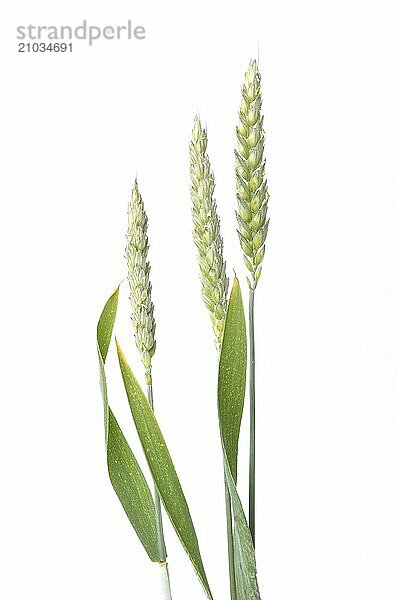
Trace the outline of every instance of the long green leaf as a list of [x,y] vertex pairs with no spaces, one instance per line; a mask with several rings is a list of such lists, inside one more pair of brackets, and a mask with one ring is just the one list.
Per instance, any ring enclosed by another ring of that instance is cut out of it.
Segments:
[[101,314],[97,328],[97,346],[100,374],[100,384],[104,408],[104,421],[108,471],[112,485],[130,522],[134,528],[150,559],[155,562],[161,562],[158,550],[154,502],[146,480],[128,444],[108,403],[107,385],[105,371],[105,364],[117,312],[119,288],[118,287],[108,300]]
[[261,600],[257,581],[255,553],[251,534],[236,486],[237,472],[238,443],[245,396],[247,357],[247,343],[244,310],[239,283],[235,277],[229,301],[219,364],[218,393],[218,407],[221,437],[224,456],[224,469],[231,501],[234,524],[234,555],[236,584],[237,600]]
[[209,599],[213,599],[203,564],[196,534],[187,503],[172,460],[164,439],[151,407],[134,376],[119,345],[117,347],[120,367],[131,411],[140,440],[157,489],[166,511],[183,546],[188,555]]
[[221,434],[230,469],[235,482],[237,478],[237,464],[239,435],[243,411],[246,383],[247,341],[244,311],[241,292],[238,280],[235,277],[229,300],[219,365],[218,384],[218,410]]

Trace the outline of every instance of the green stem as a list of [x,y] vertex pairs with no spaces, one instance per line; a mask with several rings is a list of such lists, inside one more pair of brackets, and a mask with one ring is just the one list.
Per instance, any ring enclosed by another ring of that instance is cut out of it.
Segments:
[[[155,485],[154,490],[154,498],[156,518],[156,525],[158,545],[158,549],[161,561],[160,565],[162,569],[162,587],[164,600],[172,600],[170,581],[167,560],[167,555],[164,536],[161,505],[159,495]],[[150,370],[148,370],[146,374],[148,385],[148,397],[152,410],[154,410],[153,396],[152,379]]]
[[228,553],[229,567],[230,592],[230,596],[231,600],[237,600],[236,591],[235,571],[234,558],[234,547],[233,530],[231,508],[231,501],[226,478],[224,474],[225,494],[226,515],[227,525]]
[[250,447],[249,470],[249,525],[253,541],[253,545],[255,545],[255,351],[254,328],[254,289],[250,289],[249,292],[249,384],[250,406]]

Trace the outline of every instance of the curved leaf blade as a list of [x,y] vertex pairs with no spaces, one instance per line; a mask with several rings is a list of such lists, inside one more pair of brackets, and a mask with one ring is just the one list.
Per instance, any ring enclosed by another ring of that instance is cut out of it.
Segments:
[[234,558],[237,600],[261,600],[257,581],[255,553],[251,534],[236,486],[237,474],[238,443],[245,396],[247,357],[247,342],[244,310],[241,292],[238,281],[236,277],[230,295],[220,356],[218,386],[218,407],[221,437],[224,457],[224,470],[230,495],[234,526]]
[[112,411],[109,407],[105,369],[105,363],[111,339],[118,306],[118,295],[119,289],[118,287],[108,300],[101,314],[97,327],[97,346],[100,374],[100,384],[104,408],[104,422],[108,472],[113,487],[129,520],[137,534],[150,559],[154,562],[160,562],[157,540],[155,508],[151,492],[137,461],[126,440]]
[[155,484],[163,504],[173,526],[186,552],[209,599],[212,600],[212,596],[200,553],[198,541],[186,499],[165,441],[150,405],[141,388],[135,378],[119,345],[117,343],[117,349],[120,367],[131,411],[140,440]]
[[99,319],[97,326],[97,343],[99,352],[103,362],[105,364],[106,359],[109,347],[117,312],[119,293],[119,287],[117,287],[106,302]]

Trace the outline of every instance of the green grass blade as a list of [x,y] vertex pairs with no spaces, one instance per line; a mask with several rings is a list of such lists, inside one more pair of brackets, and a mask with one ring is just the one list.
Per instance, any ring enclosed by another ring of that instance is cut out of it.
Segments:
[[157,489],[166,511],[183,546],[188,555],[209,599],[213,599],[211,593],[202,561],[196,534],[187,503],[168,449],[154,414],[147,399],[135,378],[119,345],[117,345],[120,367],[131,411],[140,440]]
[[229,301],[219,365],[218,384],[218,410],[221,434],[230,469],[235,482],[237,478],[237,464],[239,436],[244,404],[246,380],[247,343],[244,311],[242,297],[238,280],[235,278],[232,288]]
[[231,498],[231,503],[235,529],[234,532],[234,549],[236,587],[238,600],[261,600],[257,579],[257,572],[255,554],[251,533],[246,518],[236,486],[227,462],[225,471],[229,490]]
[[158,550],[154,502],[146,480],[128,444],[108,403],[108,397],[105,370],[105,364],[117,311],[119,289],[117,288],[106,303],[99,320],[97,328],[97,345],[100,374],[100,384],[104,408],[104,421],[108,472],[113,487],[129,520],[136,532],[150,559],[155,562],[160,562],[160,558]]
[[235,278],[229,300],[219,364],[218,397],[218,407],[220,428],[224,457],[224,469],[231,501],[234,524],[234,552],[236,587],[237,596],[238,600],[261,600],[257,581],[255,553],[251,534],[236,486],[237,474],[238,443],[245,396],[247,356],[247,345],[245,319],[242,297],[238,280]]

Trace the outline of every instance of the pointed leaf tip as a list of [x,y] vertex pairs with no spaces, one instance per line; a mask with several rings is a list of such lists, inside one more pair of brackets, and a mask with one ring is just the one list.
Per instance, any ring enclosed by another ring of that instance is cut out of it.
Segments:
[[119,284],[107,301],[101,313],[97,326],[97,343],[99,352],[104,363],[107,355],[115,321],[118,305],[119,292],[120,284]]
[[237,276],[236,272],[233,268],[234,277],[233,286],[232,284],[232,289],[236,294],[238,289],[239,291],[240,289],[240,285],[239,280]]

